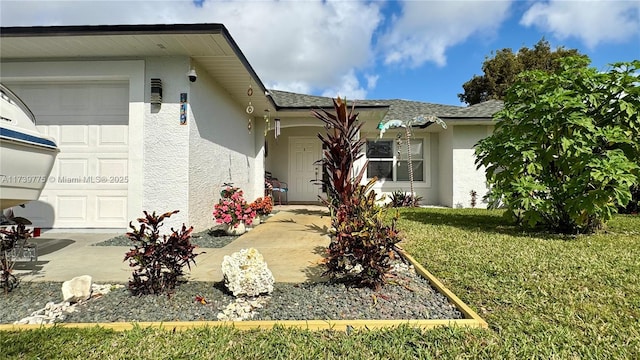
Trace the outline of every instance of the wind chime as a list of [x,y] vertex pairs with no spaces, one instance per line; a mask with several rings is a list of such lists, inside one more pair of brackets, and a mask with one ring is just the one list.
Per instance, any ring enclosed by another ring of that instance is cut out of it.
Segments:
[[281,132],[281,122],[279,118],[276,118],[275,121],[275,128],[274,135],[275,139],[277,139]]
[[265,113],[263,117],[265,122],[265,126],[264,135],[266,137],[268,132],[270,129],[270,116],[269,111],[268,109],[264,109]]
[[247,128],[250,134],[251,134],[252,128],[253,127],[251,114],[253,114],[254,110],[254,108],[251,102],[251,97],[253,94],[253,90],[250,82],[247,92],[247,95],[249,98],[248,106],[246,108],[246,112],[249,116],[248,121]]

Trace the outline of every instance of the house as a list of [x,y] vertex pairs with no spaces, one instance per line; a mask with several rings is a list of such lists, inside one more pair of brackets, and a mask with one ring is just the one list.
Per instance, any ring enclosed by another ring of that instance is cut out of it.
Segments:
[[[166,225],[176,227],[185,222],[201,230],[213,225],[211,212],[224,183],[231,183],[244,189],[247,200],[252,200],[263,195],[265,170],[289,184],[288,197],[291,202],[315,202],[322,189],[317,183],[322,171],[315,162],[323,155],[317,132],[323,131],[322,124],[310,114],[310,109],[331,108],[331,99],[267,89],[224,26],[220,24],[189,24],[185,25],[153,25],[6,27],[0,29],[0,80],[20,96],[36,115],[38,128],[56,139],[61,151],[40,199],[16,210],[16,214],[30,218],[38,227],[68,229],[124,229],[145,210],[161,212],[180,210]],[[393,130],[380,140],[376,128],[380,120],[435,114],[447,122],[447,130],[434,126],[415,130],[412,141],[416,193],[424,197],[424,203],[448,206],[470,206],[470,190],[478,191],[479,199],[486,190],[482,168],[477,171],[473,159],[473,145],[492,131],[491,115],[501,106],[496,101],[465,108],[400,100],[356,101],[359,119],[367,123],[363,134],[368,140],[369,165],[368,176],[383,175],[377,186],[378,191],[408,190],[406,164],[398,153]]]
[[[487,207],[482,198],[487,192],[484,169],[476,169],[474,151],[474,145],[481,139],[491,134],[494,127],[492,116],[502,108],[502,102],[493,100],[467,107],[444,105],[402,100],[367,100],[355,102],[360,120],[365,122],[360,136],[367,139],[365,155],[359,166],[364,166],[365,159],[369,161],[366,172],[366,179],[375,176],[379,179],[374,188],[376,192],[388,195],[397,190],[408,192],[410,188],[404,130],[388,130],[381,139],[377,127],[380,121],[386,122],[393,119],[408,120],[419,115],[434,115],[446,122],[447,128],[436,125],[412,129],[411,147],[414,172],[414,192],[423,198],[422,204],[456,207],[471,207],[471,191],[477,192],[477,207]],[[332,108],[332,100],[328,98],[290,93],[282,91],[269,90],[278,108],[276,117],[280,118],[280,135],[276,137],[273,130],[269,131],[266,138],[268,151],[265,161],[265,168],[282,180],[287,180],[289,187],[288,198],[290,202],[316,202],[322,190],[318,183],[323,169],[314,161],[322,158],[322,149],[317,134],[324,131],[322,123],[311,115],[310,110],[319,108]],[[400,133],[403,141],[398,145],[397,138]]]

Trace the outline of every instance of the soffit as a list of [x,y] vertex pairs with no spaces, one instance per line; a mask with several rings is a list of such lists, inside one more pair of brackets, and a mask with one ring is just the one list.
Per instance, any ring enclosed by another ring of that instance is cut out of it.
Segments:
[[[44,34],[19,36],[3,34],[0,44],[0,56],[3,61],[49,61],[73,59],[124,59],[148,57],[179,56],[189,56],[199,69],[204,69],[237,101],[239,105],[247,106],[250,99],[257,112],[253,115],[261,115],[264,109],[276,110],[265,94],[266,90],[246,59],[225,31],[220,31],[216,29],[215,33],[155,33],[143,34],[137,33],[80,34],[48,35]],[[250,83],[254,91],[253,96],[249,99],[247,92]]]

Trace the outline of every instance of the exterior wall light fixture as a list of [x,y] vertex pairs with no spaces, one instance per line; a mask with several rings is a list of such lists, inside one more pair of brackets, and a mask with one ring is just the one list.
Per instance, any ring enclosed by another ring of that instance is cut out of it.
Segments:
[[162,80],[159,78],[152,78],[151,81],[151,88],[150,101],[151,105],[160,106],[162,103]]

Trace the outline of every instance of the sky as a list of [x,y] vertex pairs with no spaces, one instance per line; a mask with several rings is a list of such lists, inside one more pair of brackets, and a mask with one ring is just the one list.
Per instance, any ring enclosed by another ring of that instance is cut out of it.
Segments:
[[8,26],[223,23],[267,88],[323,96],[341,96],[350,99],[401,99],[462,106],[456,94],[463,92],[462,84],[476,75],[482,75],[482,62],[495,51],[509,47],[515,52],[523,46],[531,47],[544,37],[553,47],[575,48],[592,59],[592,66],[604,71],[610,63],[640,59],[640,0],[582,0],[513,1],[505,0],[403,1],[315,0],[126,0],[0,0],[0,25]]

